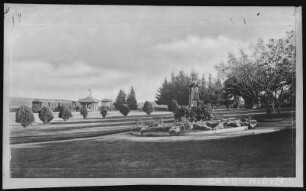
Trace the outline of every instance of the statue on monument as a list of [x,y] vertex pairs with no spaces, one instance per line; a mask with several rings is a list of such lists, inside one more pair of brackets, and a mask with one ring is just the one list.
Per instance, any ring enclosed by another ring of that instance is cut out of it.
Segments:
[[190,85],[191,90],[190,93],[189,103],[190,107],[197,107],[199,100],[199,91],[200,81],[192,81],[192,83]]

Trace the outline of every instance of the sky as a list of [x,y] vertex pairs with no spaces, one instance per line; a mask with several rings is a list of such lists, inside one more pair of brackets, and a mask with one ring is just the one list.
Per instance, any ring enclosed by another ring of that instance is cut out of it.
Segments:
[[92,90],[92,96],[100,100],[106,98],[115,99],[120,89],[128,93],[133,85],[136,93],[136,97],[139,102],[147,101],[154,101],[158,89],[162,84],[165,78],[170,78],[171,73],[182,70],[189,74],[192,70],[207,77],[209,73],[216,75],[214,65],[226,60],[228,52],[238,53],[240,48],[247,49],[259,39],[279,38],[285,36],[285,32],[295,28],[295,7],[238,7],[150,6],[74,5],[38,5],[4,4],[11,8],[5,16],[4,27],[4,63],[7,67],[5,71],[9,80],[9,95],[15,97],[68,99],[75,100],[86,97],[89,93],[88,89]]

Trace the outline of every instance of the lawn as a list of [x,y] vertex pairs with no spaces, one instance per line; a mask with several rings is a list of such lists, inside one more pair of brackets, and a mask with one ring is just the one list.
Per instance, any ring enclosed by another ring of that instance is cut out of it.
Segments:
[[11,176],[15,178],[45,177],[52,178],[109,178],[113,177],[128,178],[168,178],[219,177],[295,177],[295,129],[289,129],[271,133],[213,140],[170,142],[137,142],[118,140],[108,140],[98,139],[45,144],[37,147],[12,147],[11,152],[12,157],[11,162]]

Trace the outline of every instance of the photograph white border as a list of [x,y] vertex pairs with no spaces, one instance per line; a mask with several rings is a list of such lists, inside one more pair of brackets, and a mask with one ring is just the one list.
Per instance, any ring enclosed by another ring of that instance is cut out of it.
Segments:
[[[302,34],[302,7],[296,7],[296,63],[297,78],[296,83],[296,178],[284,178],[280,177],[276,178],[10,178],[10,163],[9,126],[9,106],[10,78],[10,68],[8,64],[4,62],[4,85],[3,108],[3,186],[4,189],[27,188],[59,187],[73,187],[96,186],[125,185],[197,185],[220,186],[232,186],[281,187],[303,187],[303,69]],[[4,55],[10,55],[11,51],[4,49]],[[7,43],[4,37],[4,46]],[[4,36],[6,36],[4,28]]]

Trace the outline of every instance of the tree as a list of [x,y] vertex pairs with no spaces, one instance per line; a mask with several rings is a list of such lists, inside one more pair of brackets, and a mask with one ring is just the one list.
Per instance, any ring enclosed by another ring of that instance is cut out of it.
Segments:
[[262,40],[258,40],[258,43],[252,47],[252,54],[248,55],[241,49],[239,58],[230,53],[227,63],[223,63],[217,66],[218,71],[227,77],[224,84],[224,88],[227,93],[243,97],[246,108],[251,108],[255,102],[258,105],[264,104],[268,115],[275,115],[275,107],[277,104],[279,112],[284,99],[283,96],[290,90],[294,96],[295,92],[295,43],[294,32],[292,31],[286,33],[286,37],[278,39],[270,39],[267,44]]
[[133,87],[132,87],[130,92],[128,96],[127,97],[127,103],[130,109],[132,110],[136,110],[137,108],[137,104],[136,95]]
[[61,118],[65,121],[72,117],[71,111],[66,107],[62,107],[59,112],[59,118]]
[[101,108],[101,111],[100,112],[103,118],[105,118],[107,114],[107,106],[103,105]]
[[149,115],[153,112],[153,108],[152,104],[148,101],[147,100],[144,104],[143,109],[143,111],[147,113],[147,115]]
[[31,109],[28,107],[24,105],[20,106],[16,113],[16,116],[15,121],[18,123],[22,123],[20,124],[24,127],[28,127],[27,126],[34,122],[34,115]]
[[[176,76],[173,72],[171,75],[171,80],[169,81],[165,79],[162,85],[163,86],[158,89],[158,93],[156,95],[156,101],[155,101],[158,105],[163,104],[168,105],[168,108],[171,109],[171,103],[173,99],[177,100],[178,104],[181,105],[188,105],[189,103],[190,90],[189,87],[191,81],[191,77],[184,73],[183,71],[179,71],[179,72]],[[193,72],[191,76],[195,78],[197,74]]]
[[221,79],[219,78],[217,78],[214,85],[214,90],[215,104],[219,107],[221,106],[219,105],[223,105],[225,104],[225,100],[223,96],[223,87],[221,81]]
[[205,103],[208,102],[204,99],[208,96],[206,96],[207,92],[206,91],[207,87],[207,83],[205,77],[205,76],[203,73],[201,78],[202,84],[202,86],[200,86],[199,91],[199,99],[205,102]]
[[279,106],[277,107],[278,113],[280,112],[280,108],[283,103],[284,94],[289,91],[294,97],[295,93],[295,85],[296,75],[295,71],[296,65],[296,61],[295,36],[294,31],[286,32],[286,37],[279,39],[270,39],[266,46],[262,46],[262,43],[257,46],[256,49],[257,51],[255,55],[257,64],[260,66],[258,72],[258,80],[262,86],[261,89],[263,90],[260,92],[261,97],[260,97],[264,104],[269,115],[275,115],[276,110],[275,106]]
[[193,70],[192,70],[190,74],[190,77],[191,81],[195,81],[199,80],[198,73]]
[[124,91],[122,90],[120,90],[118,95],[114,104],[113,104],[117,110],[120,110],[124,103],[125,105],[126,103],[126,95]]
[[120,110],[119,110],[121,114],[124,114],[122,115],[127,116],[130,111],[130,109],[128,105],[127,104],[123,104],[120,108]]
[[87,108],[86,107],[82,107],[80,111],[80,112],[84,119],[87,118],[88,114]]
[[169,80],[165,79],[162,85],[163,86],[159,88],[156,97],[157,100],[155,102],[160,105],[163,104],[168,105],[168,108],[170,111],[171,107],[169,100],[173,99],[174,93],[174,87],[172,83],[168,82],[168,81]]
[[43,121],[44,124],[48,123],[53,119],[53,115],[52,112],[49,107],[44,106],[44,108],[43,106],[39,112],[39,118],[42,122]]
[[227,65],[223,63],[217,67],[219,71],[225,74],[227,78],[224,83],[224,89],[226,93],[243,97],[245,101],[245,108],[252,108],[254,103],[258,101],[258,95],[259,91],[255,86],[254,80],[256,77],[254,71],[258,68],[246,53],[242,50],[240,50],[240,57],[238,58],[233,54],[229,52],[228,57]]
[[[172,100],[176,99],[179,105],[187,106],[189,104],[190,90],[191,92],[190,85],[193,81],[199,81],[198,73],[192,71],[190,75],[186,75],[182,70],[176,76],[173,72],[171,75],[171,82],[166,79],[164,81],[161,88],[160,87],[156,96],[157,100],[156,101],[157,104],[164,104],[168,105],[168,109],[172,112]],[[201,79],[201,84],[199,87],[199,100],[204,102],[205,104],[209,103],[220,106],[225,101],[222,96],[223,90],[223,86],[220,78],[216,78],[218,79],[214,79],[210,73],[207,82],[205,79],[204,73]]]
[[209,103],[218,107],[221,105],[224,105],[224,101],[222,95],[223,91],[223,87],[221,81],[221,79],[219,78],[214,79],[211,74],[209,74],[208,81],[207,83],[205,79],[203,79],[205,84],[201,87],[200,88],[200,100],[207,104]]

